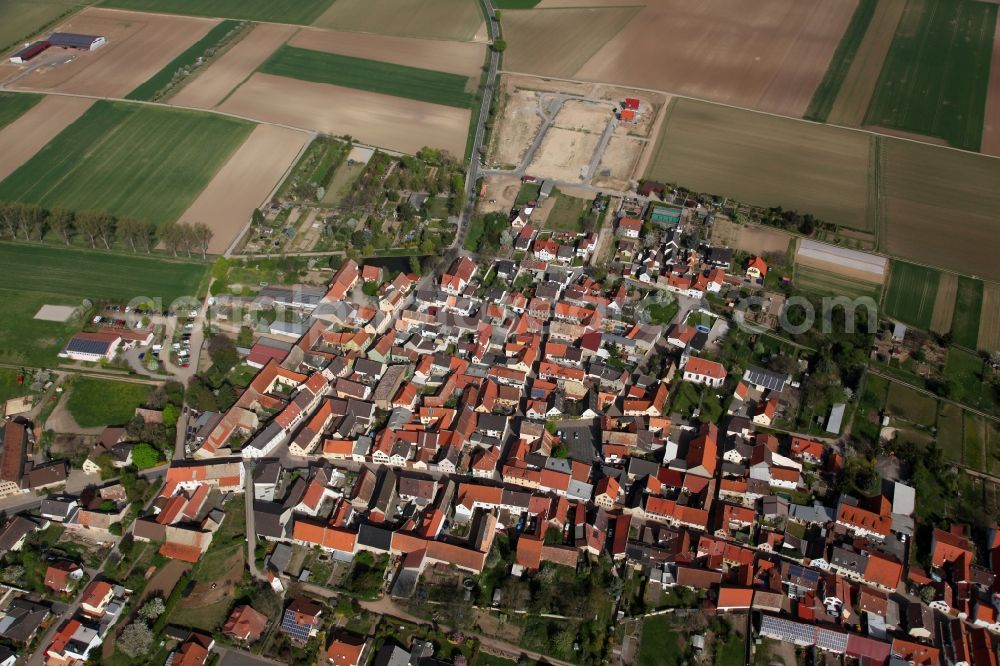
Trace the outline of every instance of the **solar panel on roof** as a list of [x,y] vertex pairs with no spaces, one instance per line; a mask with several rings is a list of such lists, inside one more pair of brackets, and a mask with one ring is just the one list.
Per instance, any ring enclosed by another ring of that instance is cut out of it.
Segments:
[[300,625],[295,620],[295,613],[287,609],[282,621],[282,630],[298,640],[304,642],[308,641],[311,627],[308,625]]
[[839,653],[844,653],[846,650],[848,635],[844,633],[837,632],[823,628],[819,628],[816,632],[816,646],[821,649],[828,651]]
[[106,341],[83,339],[79,339],[73,338],[66,346],[67,351],[80,353],[95,354],[102,354],[106,353],[109,345]]

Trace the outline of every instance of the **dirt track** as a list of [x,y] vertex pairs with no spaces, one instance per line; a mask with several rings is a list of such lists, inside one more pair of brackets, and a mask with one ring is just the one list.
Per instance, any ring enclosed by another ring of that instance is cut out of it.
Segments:
[[189,82],[175,95],[170,98],[171,103],[179,105],[210,109],[218,104],[238,85],[255,71],[271,53],[292,36],[297,29],[293,26],[274,24],[258,24],[236,44]]
[[309,135],[305,132],[267,125],[259,125],[219,171],[205,189],[181,217],[182,222],[205,222],[214,233],[208,252],[221,254],[226,251],[248,222],[254,208],[261,206],[308,140]]
[[99,8],[89,8],[57,27],[60,31],[107,36],[108,43],[95,51],[75,53],[72,62],[50,67],[41,67],[14,83],[13,88],[113,97],[123,97],[156,73],[174,58],[206,34],[219,20],[140,13]]
[[480,75],[486,53],[485,44],[422,39],[336,31],[313,28],[303,28],[288,42],[292,46],[415,67],[452,73],[471,77]]
[[464,155],[471,110],[422,102],[326,84],[320,84],[256,73],[218,107],[221,111],[266,121],[338,135],[349,134],[361,142],[411,154],[426,146],[448,150],[452,155]]
[[90,99],[61,96],[48,96],[15,121],[0,130],[0,180],[4,179],[28,160],[60,132],[84,113],[94,102]]

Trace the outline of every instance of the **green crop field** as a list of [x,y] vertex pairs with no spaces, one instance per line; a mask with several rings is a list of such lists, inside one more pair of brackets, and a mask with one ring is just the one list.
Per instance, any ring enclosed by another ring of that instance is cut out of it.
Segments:
[[310,24],[317,18],[332,4],[333,0],[104,0],[103,6],[140,11],[172,13],[177,14],[266,21],[304,25]]
[[57,361],[56,356],[70,335],[80,330],[84,321],[54,322],[33,319],[35,314],[44,304],[78,306],[87,298],[92,302],[109,301],[124,303],[135,297],[160,298],[165,307],[181,296],[200,294],[208,267],[199,263],[122,255],[61,247],[0,243],[0,268],[6,275],[18,275],[16,283],[0,287],[0,299],[5,305],[4,317],[0,321],[0,362],[52,367]]
[[153,387],[146,384],[142,384],[81,377],[75,380],[65,406],[79,426],[88,428],[111,425],[116,426],[126,425],[133,417],[136,408],[142,406],[148,399]]
[[984,286],[983,282],[979,280],[962,276],[959,279],[951,331],[954,342],[970,349],[975,349],[978,341]]
[[42,95],[0,92],[0,129],[9,124],[15,120],[41,101]]
[[540,0],[494,0],[493,5],[496,9],[530,9],[539,4]]
[[251,131],[253,124],[210,114],[102,101],[96,101],[88,111],[0,184],[0,200],[36,203],[48,208],[61,207],[77,211],[101,209],[118,217],[131,217],[158,224],[177,220]]
[[941,402],[937,425],[937,443],[946,457],[957,463],[963,463],[964,438],[963,440],[964,421],[962,408],[950,402]]
[[937,400],[930,396],[916,391],[902,384],[893,382],[889,388],[886,409],[892,416],[903,419],[912,423],[929,428],[935,425],[937,413]]
[[883,306],[888,315],[903,322],[925,330],[929,329],[941,273],[933,269],[898,261],[892,261],[888,288]]
[[987,471],[985,467],[984,454],[986,435],[985,424],[982,418],[970,412],[965,412],[964,443],[964,465],[979,471]]
[[796,288],[820,295],[842,295],[852,298],[869,297],[877,300],[880,293],[879,285],[809,266],[801,265],[796,265],[795,269],[794,284]]
[[35,36],[47,26],[57,21],[58,19],[86,3],[75,0],[3,0],[0,4],[0,50],[6,51]]
[[125,99],[136,100],[152,100],[172,82],[177,71],[191,66],[210,49],[217,47],[224,38],[241,23],[237,20],[225,20],[216,25],[201,39],[179,55],[150,78],[127,95]]
[[823,78],[815,91],[804,117],[819,122],[825,122],[829,115],[874,14],[879,0],[860,0],[835,52]]
[[865,124],[891,128],[943,138],[956,147],[976,151],[980,149],[997,12],[996,4],[966,0],[909,0],[890,47],[866,115]]
[[479,0],[406,0],[405,5],[398,0],[335,0],[326,12],[311,23],[317,27],[356,32],[364,32],[377,34],[447,40],[472,41],[485,20]]
[[260,68],[260,72],[318,83],[331,84],[405,98],[463,108],[471,107],[474,96],[465,90],[469,82],[469,78],[460,75],[417,68],[354,57],[304,49],[283,45]]

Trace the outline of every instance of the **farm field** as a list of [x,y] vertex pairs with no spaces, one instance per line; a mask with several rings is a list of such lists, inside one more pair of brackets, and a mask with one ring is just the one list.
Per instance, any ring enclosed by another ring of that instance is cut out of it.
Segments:
[[309,135],[305,132],[275,126],[259,125],[249,136],[180,218],[182,222],[204,222],[215,232],[208,249],[212,253],[224,253],[238,237],[249,222],[254,209],[263,205],[309,139]]
[[146,12],[161,12],[195,16],[219,17],[298,24],[309,24],[324,12],[333,0],[104,0],[101,5]]
[[0,129],[5,127],[23,115],[43,99],[41,95],[0,92]]
[[751,15],[739,0],[708,0],[693,4],[684,0],[664,0],[648,4],[581,67],[573,78],[598,81],[613,81],[621,85],[649,88],[801,118],[823,77],[855,11],[856,0],[765,0],[754,3]]
[[79,377],[74,382],[66,402],[66,407],[78,425],[84,428],[90,428],[108,425],[117,426],[125,425],[133,418],[136,408],[142,406],[149,397],[153,387],[145,384]]
[[858,46],[855,56],[846,74],[825,121],[834,124],[849,126],[861,126],[880,75],[883,63],[892,43],[895,32],[908,0],[878,0],[874,11],[862,40]]
[[[41,101],[12,122],[0,130],[0,182],[33,156],[68,125],[78,119],[94,102],[89,99],[60,96],[46,96]],[[22,97],[33,98],[35,96],[17,94],[18,99]]]
[[761,255],[769,253],[776,253],[787,254],[790,248],[794,250],[795,237],[788,233],[769,226],[738,224],[719,216],[713,222],[712,237],[713,242],[731,247],[751,253]]
[[191,112],[102,101],[94,102],[92,107],[23,165],[0,183],[0,199],[39,204],[47,208],[62,207],[77,211],[99,209],[120,217],[131,217],[158,224],[175,221],[207,184],[225,161],[250,133],[252,127],[249,123]]
[[90,7],[58,26],[60,31],[107,36],[108,43],[94,52],[83,52],[61,57],[53,51],[51,57],[69,58],[68,62],[52,67],[39,67],[9,86],[16,89],[60,92],[107,97],[123,97],[162,70],[165,66],[208,33],[217,22],[213,19],[138,13]]
[[473,95],[465,91],[470,82],[468,77],[442,72],[326,52],[303,49],[285,45],[280,47],[258,70],[265,74],[287,77],[317,83],[334,85],[431,103],[463,108],[472,107]]
[[[504,69],[509,71],[564,78],[576,78],[577,73],[600,48],[622,30],[640,11],[640,7],[574,7],[523,11],[512,10],[503,12],[502,25],[508,46],[504,56]],[[622,84],[626,81],[614,78],[602,79]]]
[[177,105],[208,109],[212,108],[222,101],[227,95],[258,68],[279,46],[287,41],[295,33],[296,27],[276,24],[256,24],[247,35],[185,84],[181,90],[171,96],[170,102]]
[[890,384],[886,406],[886,410],[893,416],[927,428],[934,427],[937,413],[937,399],[918,392],[904,385],[894,382]]
[[941,273],[938,284],[930,326],[930,330],[939,334],[945,334],[952,330],[952,323],[955,312],[955,303],[958,291],[959,280],[957,275],[950,273]]
[[478,78],[481,73],[487,49],[484,43],[446,41],[348,32],[311,28],[300,28],[288,42],[289,46],[418,68]]
[[645,176],[652,179],[680,184],[696,191],[731,197],[749,203],[764,206],[780,205],[785,209],[814,214],[820,220],[870,232],[867,210],[869,179],[869,137],[862,133],[833,127],[823,126],[686,99],[675,99]]
[[1000,156],[1000,40],[995,36],[1000,35],[1000,12],[998,12],[994,41],[985,113],[982,144],[980,148],[981,152],[994,156]]
[[480,36],[485,40],[486,35],[483,15],[477,0],[411,0],[403,11],[397,2],[390,0],[336,0],[326,11],[310,23],[318,27],[357,32],[460,41],[469,41]]
[[349,134],[358,141],[388,149],[413,154],[425,146],[447,150],[453,155],[464,155],[471,110],[422,102],[336,86],[256,73],[217,107],[221,111],[238,115],[339,136]]
[[84,5],[81,0],[4,0],[0,5],[0,48],[5,52],[34,36],[47,25],[55,21],[68,12]]
[[235,20],[226,20],[217,24],[203,37],[167,64],[159,71],[127,95],[125,99],[136,100],[153,100],[159,92],[171,84],[177,71],[192,66],[210,49],[215,48],[232,32],[241,24]]
[[0,299],[5,305],[5,316],[0,322],[0,362],[42,366],[55,366],[56,355],[68,338],[83,322],[55,322],[33,319],[35,313],[45,304],[77,306],[86,298],[94,302],[105,300],[124,302],[136,297],[160,298],[165,306],[182,296],[198,294],[207,269],[204,264],[106,253],[52,246],[0,244],[0,268],[9,273],[16,270],[20,278],[16,286],[0,287]]
[[939,411],[937,425],[937,442],[945,457],[959,464],[963,463],[965,442],[964,435],[964,410],[952,403],[942,401]]
[[959,279],[952,326],[951,330],[955,343],[970,349],[976,349],[980,325],[980,318],[983,298],[984,286],[982,281],[962,276]]
[[1000,415],[1000,405],[997,401],[990,386],[983,381],[984,360],[977,354],[965,351],[955,347],[950,347],[945,368],[945,376],[952,386],[952,399],[984,411]]
[[952,146],[975,151],[980,150],[997,12],[996,4],[964,0],[908,0],[880,76],[865,119],[865,125],[883,127],[943,138]]
[[888,288],[883,306],[888,315],[905,323],[926,330],[930,329],[940,277],[940,273],[933,269],[898,261],[892,261]]
[[985,420],[987,441],[986,446],[987,458],[986,462],[988,473],[995,475],[1000,475],[1000,424],[992,420]]
[[975,415],[970,412],[965,412],[964,443],[964,465],[979,471],[986,471],[985,457],[986,433],[985,423],[982,418]]
[[[880,231],[879,250],[884,253],[990,280],[1000,280],[1000,265],[995,259],[993,249],[1000,234],[1000,188],[995,186],[1000,180],[1000,160],[903,140],[886,138],[882,141],[885,163],[881,179],[886,218]],[[948,233],[942,233],[942,222],[947,224]],[[956,213],[955,202],[960,202],[961,212]]]
[[830,271],[806,265],[795,264],[794,285],[799,289],[821,295],[842,295],[851,298],[858,298],[867,297],[877,300],[880,293],[880,287],[870,282],[856,279]]
[[814,93],[804,117],[819,122],[825,122],[852,66],[878,5],[878,0],[859,0],[853,15],[834,53],[830,64],[822,80]]
[[993,282],[989,282],[984,285],[982,308],[978,338],[978,348],[989,351],[1000,350],[1000,284]]

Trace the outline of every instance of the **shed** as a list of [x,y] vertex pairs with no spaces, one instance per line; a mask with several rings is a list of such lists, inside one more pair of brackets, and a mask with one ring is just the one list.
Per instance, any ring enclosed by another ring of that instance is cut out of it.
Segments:
[[842,423],[846,408],[846,403],[836,403],[831,409],[830,415],[826,427],[826,431],[833,434],[839,433],[842,426]]

